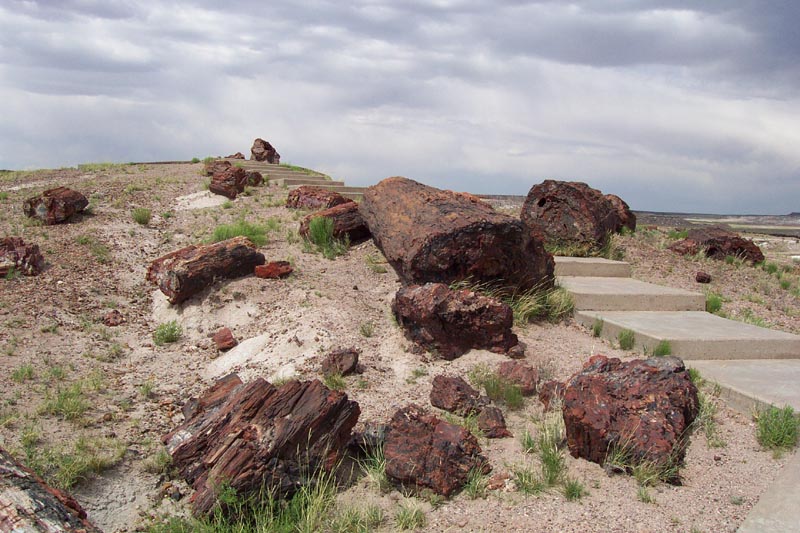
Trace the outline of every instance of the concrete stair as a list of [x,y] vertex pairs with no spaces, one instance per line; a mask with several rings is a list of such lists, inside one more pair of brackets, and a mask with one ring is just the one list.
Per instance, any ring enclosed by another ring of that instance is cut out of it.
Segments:
[[572,294],[576,310],[615,311],[700,311],[705,309],[705,298],[703,294],[647,283],[630,278],[612,277],[564,276],[558,278],[559,284]]
[[632,273],[631,264],[621,261],[614,261],[601,258],[568,257],[560,256],[554,257],[555,263],[555,275],[558,277],[566,276],[573,277],[585,276],[583,277],[621,277],[626,278],[631,277]]

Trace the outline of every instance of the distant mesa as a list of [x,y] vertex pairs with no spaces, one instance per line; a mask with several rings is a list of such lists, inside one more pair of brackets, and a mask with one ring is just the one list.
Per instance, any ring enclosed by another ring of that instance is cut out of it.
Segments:
[[800,212],[792,212],[787,215],[787,216],[792,217],[796,217],[800,218]]

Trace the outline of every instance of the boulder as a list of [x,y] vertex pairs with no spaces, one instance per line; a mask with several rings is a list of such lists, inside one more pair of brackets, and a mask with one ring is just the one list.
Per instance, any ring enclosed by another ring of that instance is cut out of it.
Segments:
[[392,303],[392,310],[399,324],[404,330],[406,337],[444,359],[454,359],[474,348],[485,349],[498,353],[506,353],[518,344],[517,336],[511,331],[513,324],[513,312],[508,305],[498,300],[467,290],[453,290],[441,283],[428,283],[424,285],[412,285],[399,289]]
[[475,470],[485,474],[491,470],[491,466],[481,452],[477,439],[467,430],[461,426],[448,423],[429,413],[420,407],[412,404],[397,411],[392,418],[386,434],[384,449],[386,464],[386,474],[390,479],[407,487],[418,489],[427,488],[447,498],[465,485],[470,471]]
[[703,271],[698,271],[695,276],[695,281],[698,283],[706,284],[711,283],[712,279],[711,275]]
[[219,351],[227,351],[238,345],[238,341],[233,336],[231,330],[227,327],[223,327],[215,333],[212,339]]
[[499,408],[493,406],[489,406],[482,409],[477,418],[477,423],[478,427],[487,438],[498,438],[513,437],[512,433],[507,428],[503,413]]
[[321,370],[324,376],[338,374],[343,376],[348,375],[356,371],[359,359],[360,351],[354,348],[348,348],[335,350],[329,353],[323,361],[321,365]]
[[404,285],[431,282],[449,283],[469,278],[477,282],[502,282],[515,289],[524,290],[540,284],[544,288],[552,286],[554,262],[551,255],[544,250],[543,241],[526,228],[518,219],[497,212],[489,205],[473,195],[436,189],[403,177],[392,177],[366,189],[359,210],[378,247],[399,276]]
[[437,375],[433,378],[430,396],[430,401],[433,406],[458,415],[464,417],[480,412],[482,408],[487,404],[486,400],[481,398],[479,392],[473,388],[460,377],[454,376]]
[[354,201],[344,197],[338,192],[318,186],[300,186],[290,191],[287,197],[286,204],[287,208],[316,210],[325,209]]
[[333,222],[333,237],[339,239],[343,239],[347,238],[351,243],[356,243],[368,239],[371,235],[359,211],[359,207],[357,203],[351,201],[326,209],[309,214],[302,221],[300,226],[299,233],[304,237],[308,237],[310,223],[312,219],[319,217],[330,218]]
[[308,473],[323,469],[331,471],[342,457],[360,413],[359,405],[342,392],[329,390],[319,381],[290,381],[277,388],[261,378],[245,384],[234,374],[220,380],[199,398],[187,404],[184,422],[162,438],[172,458],[173,467],[195,491],[189,500],[196,515],[209,515],[218,501],[219,488],[226,484],[245,497],[263,490],[273,491],[276,498],[288,497],[299,489],[308,478]]
[[498,367],[497,372],[498,376],[510,383],[519,386],[523,396],[530,396],[536,393],[538,378],[538,371],[533,367],[520,361],[504,361]]
[[38,245],[34,244],[26,244],[22,238],[18,237],[7,237],[0,240],[0,277],[5,277],[12,271],[28,276],[34,276],[40,274],[45,265],[45,262]]
[[672,244],[669,249],[683,255],[693,255],[702,250],[707,257],[723,261],[727,256],[737,257],[752,264],[764,261],[764,256],[760,249],[752,240],[743,238],[737,234],[724,228],[716,226],[717,227],[702,227],[689,230],[687,238]]
[[241,152],[237,152],[234,154],[226,156],[226,159],[240,159],[244,160],[246,158],[245,157]]
[[627,205],[621,200],[611,200],[600,192],[581,182],[567,182],[551,180],[547,180],[531,188],[522,207],[521,219],[528,227],[542,232],[548,245],[575,245],[596,248],[603,246],[606,242],[609,234],[620,231],[627,223],[635,227],[635,218],[628,209],[624,216],[625,224],[619,211],[625,212]]
[[114,309],[105,314],[102,319],[103,324],[109,327],[115,327],[120,325],[125,322],[125,318],[120,311]]
[[278,154],[276,150],[270,143],[259,138],[256,138],[251,148],[251,160],[261,161],[265,161],[269,163],[276,164],[280,164],[280,154]]
[[609,201],[616,211],[622,225],[624,227],[634,232],[636,228],[636,216],[631,211],[627,203],[618,196],[611,194],[605,194],[605,198]]
[[291,264],[287,261],[274,261],[261,265],[257,265],[254,270],[255,277],[266,279],[277,279],[289,276],[293,271]]
[[36,218],[48,225],[53,225],[65,222],[76,213],[83,212],[89,203],[85,196],[81,193],[65,187],[59,187],[47,190],[38,195],[23,201],[23,211],[29,218]]
[[698,399],[697,390],[681,360],[674,357],[661,357],[623,362],[618,359],[595,355],[584,365],[583,369],[570,378],[564,387],[563,412],[568,446],[571,454],[602,465],[609,451],[615,447],[624,449],[632,464],[648,461],[657,466],[680,464],[684,456],[686,433],[698,414]]
[[239,167],[230,166],[218,172],[215,172],[209,185],[209,191],[226,197],[230,199],[235,199],[237,195],[243,191],[248,179],[245,170]]
[[250,186],[260,186],[264,181],[263,176],[260,172],[256,171],[245,171],[246,177],[246,184]]
[[215,244],[199,246],[193,245],[172,252],[153,261],[147,270],[146,279],[157,286],[173,305],[184,301],[220,279],[232,279],[253,273],[255,266],[265,263],[264,255],[257,252],[255,245],[247,237],[239,236]]
[[221,172],[234,166],[228,161],[221,160],[217,159],[209,159],[204,162],[204,174],[207,176],[212,176],[217,173]]

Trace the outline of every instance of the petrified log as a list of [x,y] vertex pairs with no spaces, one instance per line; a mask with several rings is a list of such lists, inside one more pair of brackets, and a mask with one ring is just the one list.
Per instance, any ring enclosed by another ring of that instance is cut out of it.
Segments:
[[300,186],[290,191],[287,197],[286,204],[287,208],[320,210],[318,209],[326,209],[353,201],[332,190],[316,186]]
[[87,207],[89,202],[83,194],[65,187],[57,187],[43,192],[39,195],[25,200],[23,204],[23,209],[26,216],[39,219],[47,225],[51,225],[65,222],[74,214],[82,211]]
[[185,422],[162,438],[179,473],[196,490],[190,500],[196,515],[209,514],[217,501],[219,488],[226,484],[244,495],[265,488],[280,498],[289,496],[298,490],[306,479],[318,469],[330,470],[336,466],[349,440],[360,413],[358,403],[348,400],[346,393],[330,390],[317,380],[303,382],[290,381],[278,388],[260,378],[244,385],[235,374],[220,380],[199,399],[191,403]]
[[370,232],[365,223],[359,211],[359,207],[357,203],[350,201],[336,206],[309,214],[302,220],[299,231],[302,236],[308,237],[310,223],[312,219],[319,217],[330,218],[333,222],[333,236],[338,239],[348,238],[351,243],[355,243],[370,238]]
[[521,219],[528,227],[537,229],[543,233],[548,244],[561,245],[576,244],[592,248],[602,246],[607,240],[610,233],[618,232],[627,225],[635,227],[635,218],[621,199],[613,200],[582,182],[566,182],[551,180],[547,180],[531,188],[522,207]]
[[402,177],[391,177],[366,190],[359,209],[377,245],[405,284],[432,282],[448,283],[470,277],[477,281],[502,281],[512,286],[526,289],[538,284],[552,285],[553,259],[544,249],[542,240],[528,230],[520,220],[494,211],[492,207],[472,195],[436,189]]
[[485,474],[491,470],[490,464],[481,454],[481,449],[476,438],[467,430],[461,426],[448,423],[431,414],[426,413],[421,407],[413,404],[397,411],[391,420],[386,436],[384,447],[386,463],[386,473],[389,478],[408,487],[415,488],[428,488],[438,494],[448,497],[464,485],[471,470],[475,470]]
[[618,359],[595,354],[564,386],[563,411],[568,446],[571,454],[602,465],[609,451],[616,447],[623,449],[631,465],[647,462],[660,466],[681,463],[685,452],[685,433],[697,416],[699,408],[697,390],[681,360],[674,357],[661,357],[623,362]]
[[28,276],[34,276],[39,274],[44,267],[45,262],[37,244],[26,244],[21,237],[7,237],[0,240],[0,277],[6,277],[12,270]]
[[280,156],[275,149],[270,143],[259,138],[256,138],[251,148],[251,160],[261,161],[265,161],[269,163],[278,164],[280,163]]
[[498,300],[465,289],[453,290],[441,283],[430,283],[423,285],[413,285],[400,288],[392,303],[392,310],[399,324],[403,327],[406,337],[446,359],[454,359],[474,348],[485,349],[498,353],[506,353],[519,344],[517,336],[511,331],[513,324],[513,312],[508,305]]
[[233,166],[229,161],[220,160],[216,159],[212,159],[204,162],[204,174],[207,176],[211,176]]
[[481,398],[479,392],[473,388],[460,377],[454,376],[438,375],[434,377],[430,394],[430,401],[433,406],[461,416],[466,416],[477,413],[488,403],[485,398]]
[[734,256],[753,264],[763,261],[764,256],[760,249],[752,240],[744,238],[733,232],[721,227],[704,227],[691,229],[688,233],[686,239],[677,242],[670,246],[670,249],[684,255],[694,253],[703,249],[706,256],[718,260],[723,260],[728,256]]
[[530,396],[536,393],[538,378],[538,371],[533,367],[520,361],[504,361],[498,367],[497,372],[498,376],[511,383],[520,387],[520,390],[523,396]]
[[191,245],[175,251],[153,261],[147,271],[146,279],[158,286],[172,304],[183,302],[219,279],[230,279],[244,276],[253,273],[255,266],[264,264],[265,256],[257,251],[254,244],[246,237],[240,236],[214,244],[202,246]]
[[230,199],[235,199],[238,193],[243,192],[244,188],[248,181],[247,174],[243,168],[231,166],[217,172],[215,172],[209,185],[209,191],[216,194],[222,195]]
[[17,461],[5,450],[0,447],[0,531],[8,532],[53,533],[103,533],[88,520],[85,510],[67,493],[49,486],[31,470]]
[[609,201],[616,211],[621,223],[623,227],[627,228],[632,231],[635,231],[636,227],[636,216],[631,211],[627,203],[618,196],[611,194],[605,194],[605,198]]

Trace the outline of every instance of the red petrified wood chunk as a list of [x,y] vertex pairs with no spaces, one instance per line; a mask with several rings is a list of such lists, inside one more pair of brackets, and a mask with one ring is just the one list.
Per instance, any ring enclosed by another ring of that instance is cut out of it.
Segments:
[[40,195],[27,199],[23,204],[23,210],[28,217],[37,218],[48,225],[63,223],[76,213],[82,212],[87,207],[89,203],[85,196],[81,193],[65,187],[59,187],[43,191]]
[[326,209],[339,205],[352,202],[352,200],[344,197],[338,192],[321,187],[304,185],[296,188],[290,191],[287,197],[286,204],[286,208],[305,209],[309,209],[313,210]]
[[214,335],[212,340],[215,342],[216,346],[219,351],[227,351],[238,345],[238,341],[234,338],[232,333],[230,329],[226,327],[223,327]]
[[288,261],[276,261],[256,266],[254,272],[255,276],[259,278],[270,279],[276,279],[285,277],[289,275],[293,272],[293,269]]
[[347,375],[356,371],[359,359],[360,351],[354,348],[347,348],[333,351],[326,356],[321,365],[321,370],[323,374],[327,376],[336,374]]
[[518,361],[505,361],[498,366],[498,375],[507,381],[520,387],[523,396],[530,396],[536,393],[538,378],[538,373],[536,369],[525,363]]
[[40,274],[45,265],[45,262],[38,245],[34,244],[26,244],[21,237],[7,237],[0,240],[0,277],[5,277],[11,272],[17,272],[27,276],[34,276]]
[[433,406],[461,416],[467,416],[479,412],[487,402],[481,400],[479,392],[466,383],[462,378],[455,376],[450,376],[438,375],[434,377],[430,394],[430,401]]

